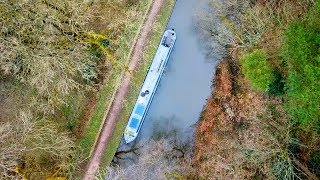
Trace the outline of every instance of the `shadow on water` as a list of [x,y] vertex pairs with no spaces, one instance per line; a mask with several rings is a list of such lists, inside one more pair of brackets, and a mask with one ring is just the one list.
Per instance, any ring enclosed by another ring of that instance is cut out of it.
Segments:
[[136,140],[129,144],[126,144],[123,138],[116,152],[111,165],[119,165],[124,167],[129,166],[135,163],[141,154],[140,150],[151,141],[160,141],[164,139],[168,140],[175,147],[180,147],[176,149],[186,149],[191,150],[193,147],[193,140],[194,136],[193,135],[194,125],[189,128],[190,129],[189,133],[184,132],[180,129],[176,128],[172,123],[176,120],[174,116],[166,119],[161,119],[155,120],[152,129],[152,135],[148,138],[143,137],[139,136]]

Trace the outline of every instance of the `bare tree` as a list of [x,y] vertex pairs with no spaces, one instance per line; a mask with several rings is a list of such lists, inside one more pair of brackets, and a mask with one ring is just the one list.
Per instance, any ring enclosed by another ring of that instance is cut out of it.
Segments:
[[23,164],[20,160],[20,158],[27,148],[23,142],[27,135],[33,128],[33,123],[31,122],[32,116],[30,112],[20,112],[20,115],[16,117],[18,120],[11,122],[0,122],[0,143],[1,141],[0,150],[0,179],[17,178],[24,175],[17,173],[17,168]]
[[[137,20],[142,16],[141,6],[144,2],[137,1],[117,0],[110,1],[90,0],[0,0],[0,126],[1,139],[0,144],[0,164],[1,178],[16,177],[24,175],[32,179],[42,179],[47,176],[67,176],[73,178],[70,171],[79,168],[75,165],[84,160],[79,147],[75,152],[74,139],[65,130],[63,106],[71,106],[68,102],[72,99],[81,105],[87,101],[85,97],[77,98],[75,94],[85,94],[101,84],[111,65],[126,68],[121,62],[125,62],[127,51],[133,40],[126,34],[135,34],[137,29],[130,21]],[[23,120],[27,113],[29,126],[24,126]],[[74,116],[72,120],[77,122],[77,116]],[[118,50],[120,46],[125,46],[122,50]],[[28,112],[22,116],[19,112]],[[81,111],[79,107],[73,111]],[[74,112],[78,115],[83,112]]]
[[28,179],[37,179],[42,177],[59,176],[57,175],[63,176],[70,173],[69,172],[72,168],[71,159],[75,152],[75,145],[74,140],[70,138],[70,134],[63,131],[59,130],[57,126],[54,122],[49,120],[41,119],[36,122],[34,126],[33,131],[29,132],[26,136],[25,143],[28,146],[23,155],[23,161],[25,161],[26,170],[32,171],[32,173],[26,172]]
[[182,168],[181,163],[184,162],[186,167],[187,161],[189,166],[191,161],[186,160],[191,158],[186,154],[191,152],[186,150],[188,149],[183,149],[174,145],[174,143],[168,139],[160,139],[158,140],[151,140],[145,143],[139,150],[139,155],[137,161],[133,164],[126,167],[121,166],[109,167],[107,171],[108,171],[107,179],[134,179],[138,180],[149,179],[173,179],[181,176],[182,177],[180,173]]
[[68,1],[61,0],[57,1],[41,0],[15,1],[1,1],[1,8],[2,6],[0,21],[0,51],[2,55],[0,59],[1,76],[12,76],[17,80],[29,86],[29,88],[35,91],[37,95],[34,104],[42,104],[39,109],[45,112],[52,112],[54,108],[64,103],[64,99],[71,91],[80,87],[82,83],[81,75],[85,79],[96,78],[96,69],[89,71],[91,67],[96,67],[97,59],[88,52],[88,48],[91,44],[85,42],[86,32],[90,32],[89,21],[93,18],[91,10],[88,3],[80,0]]
[[52,121],[44,120],[40,120],[36,123],[32,122],[33,118],[31,112],[25,111],[21,111],[14,122],[1,122],[0,131],[0,140],[1,144],[0,149],[0,178],[8,179],[22,177],[30,179],[40,179],[43,177],[47,177],[68,174],[71,169],[72,171],[72,165],[70,160],[75,152],[74,143],[67,133],[59,131],[56,125]]
[[301,11],[305,11],[314,3],[313,0],[305,0],[298,2],[294,2],[282,0],[278,1],[273,0],[261,1],[237,0],[229,0],[225,1],[221,0],[210,0],[210,6],[205,9],[201,12],[197,14],[197,28],[200,35],[206,44],[208,51],[208,56],[220,55],[224,56],[229,52],[239,48],[248,47],[248,48],[252,47],[258,43],[264,33],[275,26],[282,28],[293,19],[301,14]]

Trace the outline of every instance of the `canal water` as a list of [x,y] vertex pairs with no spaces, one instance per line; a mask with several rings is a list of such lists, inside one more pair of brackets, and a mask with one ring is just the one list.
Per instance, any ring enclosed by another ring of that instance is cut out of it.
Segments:
[[[201,43],[195,26],[196,14],[204,9],[209,1],[206,0],[177,0],[172,15],[168,24],[167,29],[174,29],[177,34],[177,40],[153,100],[138,137],[134,143],[138,143],[150,139],[160,132],[168,132],[173,130],[177,131],[178,138],[183,141],[193,139],[194,130],[204,105],[206,104],[206,99],[210,96],[212,80],[217,59],[213,58],[206,58],[206,52]],[[130,148],[130,144],[126,146],[123,139],[118,150],[124,150]]]
[[144,140],[149,138],[155,133],[153,132],[169,131],[174,129],[179,131],[179,133],[182,137],[178,138],[187,138],[194,133],[194,126],[198,119],[203,107],[206,102],[206,98],[210,95],[211,90],[210,89],[215,61],[212,59],[206,59],[206,54],[200,43],[198,35],[195,26],[196,17],[195,16],[205,4],[205,0],[178,0],[174,9],[167,28],[174,28],[177,34],[177,40],[158,88],[153,100],[140,133],[138,140]]

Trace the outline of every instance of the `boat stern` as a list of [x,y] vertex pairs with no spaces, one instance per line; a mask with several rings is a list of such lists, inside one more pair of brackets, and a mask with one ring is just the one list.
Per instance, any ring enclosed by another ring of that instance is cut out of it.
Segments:
[[133,132],[129,131],[131,130],[126,129],[124,135],[124,139],[126,143],[127,144],[135,140],[137,136],[137,134]]

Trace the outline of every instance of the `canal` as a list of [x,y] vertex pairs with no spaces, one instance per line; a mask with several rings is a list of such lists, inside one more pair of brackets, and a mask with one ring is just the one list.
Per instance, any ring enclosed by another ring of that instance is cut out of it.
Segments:
[[[206,58],[206,51],[201,43],[195,26],[196,14],[205,8],[208,2],[205,0],[178,0],[175,6],[171,17],[168,24],[167,29],[174,28],[177,34],[177,40],[153,100],[141,130],[138,137],[133,144],[136,144],[150,139],[160,132],[167,132],[173,130],[177,132],[177,138],[183,141],[193,139],[194,132],[196,123],[199,119],[200,114],[211,92],[211,88],[214,71],[217,60],[213,58]],[[123,139],[117,151],[121,151],[131,148],[132,144],[126,145]]]

